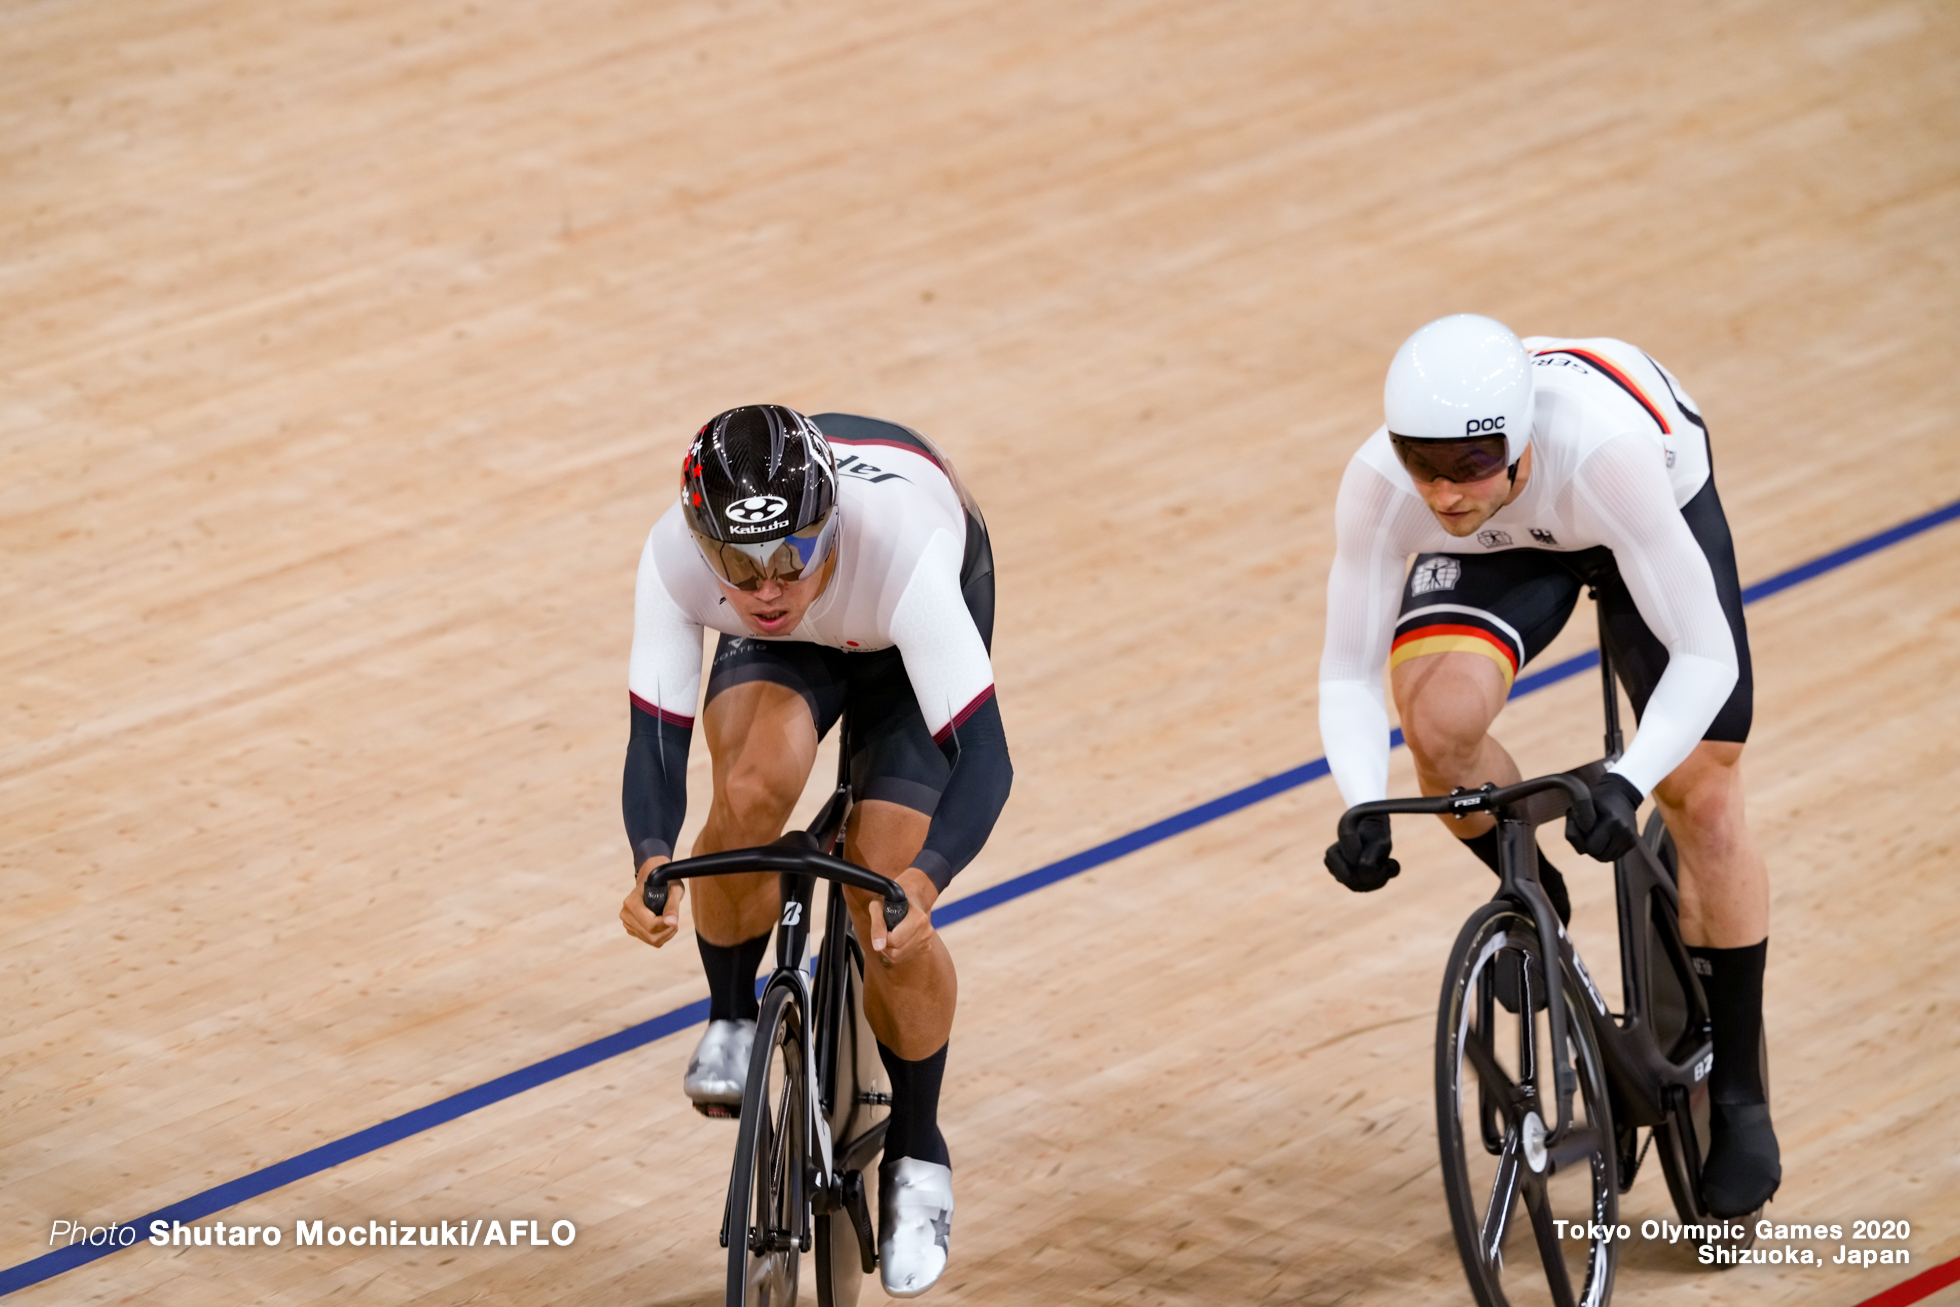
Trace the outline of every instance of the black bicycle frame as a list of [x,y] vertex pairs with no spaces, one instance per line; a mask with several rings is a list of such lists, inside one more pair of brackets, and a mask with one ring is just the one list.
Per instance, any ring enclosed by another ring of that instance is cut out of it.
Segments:
[[[1666,867],[1642,841],[1614,864],[1625,1012],[1614,1015],[1575,950],[1539,882],[1536,827],[1572,810],[1589,826],[1593,818],[1590,789],[1619,756],[1621,745],[1617,690],[1602,607],[1599,626],[1607,758],[1567,773],[1422,799],[1385,800],[1351,807],[1340,819],[1340,837],[1351,841],[1360,820],[1371,815],[1420,814],[1463,816],[1486,811],[1496,816],[1501,883],[1498,894],[1524,906],[1532,916],[1544,958],[1563,960],[1580,979],[1593,1008],[1588,1014],[1615,1094],[1616,1122],[1634,1127],[1664,1124],[1712,1068],[1712,1043],[1706,1036],[1708,1008],[1678,929],[1678,890]],[[1564,988],[1550,973],[1545,994],[1551,1031],[1557,1110],[1555,1137],[1569,1126],[1576,1081],[1566,1049]],[[1681,1029],[1664,1049],[1652,1004],[1656,939],[1681,986]]]
[[[1667,868],[1642,841],[1614,864],[1624,1011],[1615,1018],[1594,994],[1598,1014],[1593,1026],[1616,1094],[1617,1121],[1630,1126],[1654,1126],[1665,1121],[1675,1095],[1688,1096],[1712,1068],[1712,1042],[1706,1036],[1708,1007],[1678,927],[1679,889]],[[1589,784],[1596,783],[1622,752],[1618,691],[1603,603],[1593,590],[1597,613],[1606,755],[1602,761],[1580,768],[1576,773]],[[1656,1030],[1652,999],[1658,978],[1652,946],[1658,940],[1682,992],[1681,1029],[1670,1034]],[[1657,909],[1656,895],[1665,903],[1665,911]]]
[[[775,966],[762,994],[782,985],[804,991],[801,969],[811,934],[810,911],[816,879],[829,880],[825,937],[809,999],[809,1021],[804,1038],[815,1063],[818,1102],[808,1106],[827,1120],[836,1105],[839,1083],[839,1031],[852,1016],[847,1007],[849,949],[855,948],[843,886],[851,886],[881,897],[886,929],[896,929],[909,910],[907,896],[898,882],[838,857],[852,805],[849,781],[850,738],[848,712],[839,726],[839,759],[836,789],[807,830],[788,832],[767,846],[718,852],[663,864],[647,877],[641,901],[657,915],[665,910],[671,881],[774,870],[779,873],[781,910],[775,934]],[[825,1172],[807,1177],[799,1165],[790,1178],[792,1207],[802,1215],[796,1241],[807,1252],[811,1244],[810,1218],[813,1212],[833,1212],[854,1197],[836,1190],[835,1183],[862,1166],[866,1156],[882,1144],[882,1127],[857,1136],[850,1151],[841,1157],[824,1156]],[[727,1247],[730,1215],[724,1208],[721,1245]],[[818,1187],[805,1202],[805,1185],[812,1181]],[[819,1121],[811,1119],[809,1129],[820,1130]]]

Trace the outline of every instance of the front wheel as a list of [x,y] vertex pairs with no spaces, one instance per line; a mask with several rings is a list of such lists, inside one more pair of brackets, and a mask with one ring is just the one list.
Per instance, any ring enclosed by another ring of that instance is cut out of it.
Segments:
[[809,1214],[804,1178],[808,1124],[808,1047],[803,1007],[798,993],[788,985],[776,985],[765,994],[758,1017],[728,1197],[726,1240],[729,1252],[726,1307],[792,1307],[796,1300],[800,1251],[808,1236]]
[[1555,962],[1565,995],[1567,1056],[1577,1081],[1572,1120],[1562,1134],[1550,1134],[1557,1115],[1552,1046],[1546,1001],[1547,970],[1533,918],[1513,903],[1488,903],[1467,921],[1452,952],[1443,983],[1437,1031],[1436,1093],[1443,1182],[1456,1239],[1472,1291],[1481,1307],[1547,1303],[1565,1307],[1602,1307],[1610,1294],[1618,1253],[1612,1229],[1617,1219],[1616,1151],[1604,1066],[1584,1009],[1587,999],[1569,970]]

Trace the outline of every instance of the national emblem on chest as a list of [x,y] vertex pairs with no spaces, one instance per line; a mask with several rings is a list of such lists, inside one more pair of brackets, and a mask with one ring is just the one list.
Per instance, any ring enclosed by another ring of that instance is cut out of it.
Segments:
[[[1487,528],[1477,533],[1476,540],[1487,549],[1500,549],[1514,547],[1520,543],[1518,539],[1509,529]],[[1538,546],[1556,548],[1560,543],[1555,533],[1549,529],[1535,526],[1524,530],[1530,542]]]

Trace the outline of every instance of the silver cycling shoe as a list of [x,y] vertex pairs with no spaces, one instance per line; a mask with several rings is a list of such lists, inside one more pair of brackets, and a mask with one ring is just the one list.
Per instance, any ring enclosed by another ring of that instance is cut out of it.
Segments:
[[954,1208],[950,1169],[943,1165],[906,1158],[885,1162],[880,1168],[880,1230],[879,1263],[883,1288],[894,1298],[913,1298],[925,1293],[942,1275],[949,1257],[950,1221]]
[[689,1062],[684,1081],[685,1092],[697,1111],[706,1116],[720,1118],[738,1118],[750,1060],[755,1028],[754,1020],[712,1020]]

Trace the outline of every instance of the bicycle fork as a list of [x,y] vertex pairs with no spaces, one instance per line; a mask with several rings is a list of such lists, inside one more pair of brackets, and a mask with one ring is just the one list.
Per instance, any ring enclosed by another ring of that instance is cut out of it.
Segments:
[[1524,902],[1533,916],[1546,969],[1546,999],[1551,1038],[1556,1106],[1556,1118],[1550,1133],[1559,1138],[1572,1122],[1572,1106],[1577,1087],[1576,1076],[1570,1064],[1566,1024],[1566,999],[1558,970],[1567,952],[1564,931],[1537,878],[1537,850],[1534,824],[1499,813],[1497,823],[1501,866],[1507,868],[1503,889]]
[[[788,1101],[790,1110],[801,1114],[803,1130],[790,1132],[792,1138],[814,1139],[818,1146],[818,1169],[813,1174],[806,1171],[802,1155],[788,1159],[789,1210],[797,1214],[795,1231],[771,1229],[768,1218],[750,1225],[751,1252],[787,1251],[792,1243],[803,1253],[813,1247],[812,1206],[826,1202],[833,1187],[832,1140],[819,1097],[815,1064],[816,1021],[809,978],[802,967],[809,953],[811,903],[816,878],[807,874],[784,872],[779,877],[781,912],[775,939],[775,968],[761,998],[766,1004],[770,990],[787,984],[795,990],[797,1010],[803,1015],[802,1087]],[[725,1202],[719,1244],[726,1249],[733,1218],[733,1188]]]

